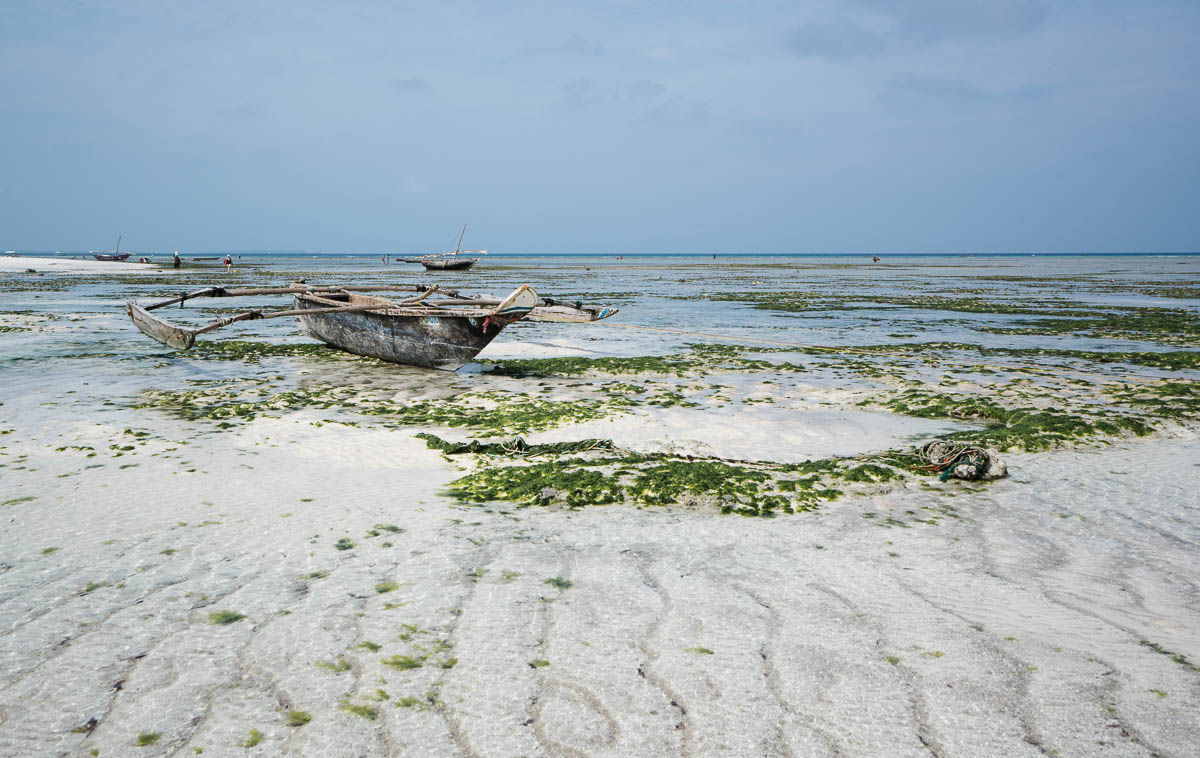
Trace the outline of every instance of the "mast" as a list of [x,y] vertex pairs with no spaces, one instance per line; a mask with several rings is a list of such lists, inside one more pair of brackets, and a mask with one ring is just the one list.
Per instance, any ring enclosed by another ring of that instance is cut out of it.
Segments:
[[454,255],[455,260],[457,255],[461,248],[461,243],[462,239],[465,234],[465,230],[467,225],[464,222],[460,236],[456,245],[456,249]]

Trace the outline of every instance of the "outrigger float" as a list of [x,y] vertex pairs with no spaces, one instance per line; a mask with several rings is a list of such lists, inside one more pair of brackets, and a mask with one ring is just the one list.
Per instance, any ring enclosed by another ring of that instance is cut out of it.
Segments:
[[[503,299],[482,295],[468,297],[434,285],[316,286],[298,283],[286,287],[242,289],[206,288],[144,306],[130,299],[125,310],[140,331],[167,346],[187,350],[195,343],[197,337],[239,321],[295,316],[300,332],[346,351],[395,363],[454,371],[473,360],[506,326],[520,320],[536,322],[592,322],[615,315],[617,308],[591,307],[542,298],[528,284],[519,287]],[[251,310],[192,329],[173,324],[149,311],[204,297],[239,297],[289,294],[294,298],[294,308],[271,311]],[[358,293],[397,290],[415,292],[415,296],[398,300]]]

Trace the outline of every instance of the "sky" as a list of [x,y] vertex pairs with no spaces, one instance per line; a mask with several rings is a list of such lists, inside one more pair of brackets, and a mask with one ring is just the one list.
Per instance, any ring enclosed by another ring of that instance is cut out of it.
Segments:
[[461,224],[469,224],[463,246],[509,253],[1119,252],[1200,250],[1200,2],[1193,0],[843,0],[640,2],[377,2],[101,0],[0,0],[0,249],[64,250],[121,247],[138,251],[263,250],[430,252],[453,248]]

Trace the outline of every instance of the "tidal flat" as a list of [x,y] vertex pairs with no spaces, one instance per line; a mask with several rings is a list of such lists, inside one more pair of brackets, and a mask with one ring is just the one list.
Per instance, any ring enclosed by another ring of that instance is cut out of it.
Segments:
[[[408,368],[346,354],[299,336],[284,318],[217,330],[190,351],[174,351],[139,334],[122,312],[125,297],[149,300],[215,284],[428,282],[429,274],[367,258],[257,257],[224,270],[53,266],[38,274],[0,270],[0,755],[893,756],[1191,756],[1200,740],[1200,458],[1200,256],[801,258],[495,258],[444,282],[465,292],[503,293],[525,282],[547,295],[621,306],[616,318],[593,324],[517,324],[457,374]],[[943,438],[1000,450],[1010,475],[995,482],[945,480],[919,469],[919,445]],[[231,312],[229,300],[173,308],[169,318],[196,324]]]

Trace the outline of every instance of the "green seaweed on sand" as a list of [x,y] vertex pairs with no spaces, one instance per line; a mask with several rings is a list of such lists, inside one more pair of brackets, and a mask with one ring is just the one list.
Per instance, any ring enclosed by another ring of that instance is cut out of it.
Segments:
[[264,736],[257,728],[251,728],[248,736],[241,746],[247,748],[257,746],[262,740]]
[[655,505],[665,505],[678,502],[683,494],[703,494],[736,500],[741,503],[748,503],[759,494],[759,484],[771,478],[767,472],[715,461],[667,461],[641,470],[627,492],[638,502]]
[[160,739],[161,735],[156,732],[144,732],[138,734],[135,741],[135,744],[140,747],[148,746],[154,744]]
[[387,532],[395,534],[402,533],[406,530],[393,524],[381,524],[377,523],[366,533],[368,537],[372,537],[379,536],[382,532]]
[[306,711],[300,710],[292,710],[287,713],[287,726],[295,727],[302,726],[312,721],[312,715]]
[[369,720],[375,720],[378,716],[378,712],[373,706],[354,704],[348,701],[343,701],[339,703],[339,709],[349,712]]
[[1157,643],[1151,642],[1147,640],[1141,640],[1140,644],[1152,650],[1157,653],[1168,657],[1174,662],[1191,671],[1200,672],[1200,667],[1190,661],[1187,657],[1182,654],[1165,649]]
[[148,390],[131,406],[136,409],[157,408],[189,421],[203,419],[219,421],[227,424],[307,409],[342,409],[392,425],[462,427],[487,434],[524,433],[543,430],[564,424],[604,418],[634,403],[626,399],[606,396],[591,399],[583,398],[568,402],[554,402],[513,393],[463,393],[446,398],[405,403],[372,392],[339,385],[314,386],[272,393],[251,381],[238,385],[208,386],[182,391]]
[[340,655],[333,661],[319,660],[313,663],[315,667],[332,671],[336,673],[340,673],[351,669],[351,664]]
[[528,456],[597,450],[616,450],[613,440],[595,438],[566,442],[535,444],[529,444],[519,437],[511,441],[499,442],[483,442],[475,439],[465,443],[450,442],[430,433],[419,433],[414,436],[425,441],[428,448],[443,451],[447,456],[465,453],[504,456]]
[[544,505],[559,500],[572,507],[619,502],[623,494],[620,486],[603,473],[595,470],[582,469],[565,461],[549,461],[528,466],[485,468],[451,482],[448,486],[449,493],[462,500],[472,502],[484,502],[498,500]]
[[399,588],[400,585],[394,581],[389,580],[378,583],[375,587],[375,589],[378,594],[382,594],[394,591]]
[[492,366],[489,373],[499,376],[523,377],[536,376],[581,376],[591,372],[615,375],[637,374],[684,375],[694,367],[694,362],[684,357],[674,356],[660,357],[650,356],[625,358],[588,358],[572,357],[525,359],[507,359],[500,361],[480,361]]
[[396,654],[387,658],[381,659],[381,662],[386,665],[401,670],[408,670],[420,668],[423,664],[423,659],[410,656]]
[[240,340],[224,340],[220,341],[199,341],[190,350],[171,353],[169,357],[186,357],[190,359],[223,360],[237,360],[249,362],[256,362],[264,358],[281,357],[299,357],[354,361],[362,361],[380,363],[377,359],[366,358],[333,348],[323,343],[288,343],[280,344]]
[[1136,339],[1186,345],[1200,344],[1200,314],[1182,309],[1147,308],[1127,308],[1122,310],[1104,309],[1085,314],[1078,318],[1041,318],[1034,320],[1020,320],[1001,327],[977,327],[980,331],[1003,334],[1062,334],[1081,333],[1100,338],[1117,338]]
[[1126,386],[1110,393],[1116,401],[1133,408],[1146,411],[1160,417],[1184,420],[1200,420],[1200,382],[1169,381],[1156,384],[1136,386]]
[[[522,466],[483,467],[448,484],[448,493],[466,502],[506,501],[528,505],[549,505],[556,502],[571,507],[627,502],[650,507],[685,503],[711,503],[726,513],[769,517],[777,511],[788,513],[814,510],[821,502],[837,498],[842,492],[822,486],[816,478],[789,480],[791,484],[779,487],[777,474],[794,469],[766,464],[762,467],[707,460],[683,460],[662,456],[631,455],[620,458],[565,458]],[[843,463],[831,462],[825,473],[833,479],[841,474]]]
[[983,429],[955,432],[954,440],[969,441],[1002,450],[1041,451],[1067,442],[1107,436],[1114,437],[1130,434],[1144,436],[1152,433],[1153,427],[1141,418],[1112,412],[1088,415],[1049,408],[1043,409],[1029,407],[1006,408],[989,399],[979,396],[941,394],[918,390],[907,390],[883,400],[873,399],[861,401],[859,405],[877,405],[900,414],[923,418],[946,418],[979,422],[985,425]]
[[228,625],[247,618],[245,615],[235,611],[226,610],[213,612],[208,615],[209,624]]
[[801,291],[759,291],[708,295],[709,300],[747,303],[758,309],[785,312],[820,310],[858,310],[870,308],[874,305],[891,305],[917,310],[929,310],[987,314],[1043,315],[1050,309],[1065,314],[1086,316],[1093,312],[1082,303],[1053,299],[1032,302],[1026,299],[1019,303],[1009,303],[990,298],[967,298],[932,295],[885,295],[872,292],[856,292],[841,294],[818,293]]
[[336,550],[343,551],[351,550],[357,546],[349,537],[343,536],[337,540],[334,546]]
[[560,590],[564,590],[572,588],[575,584],[573,582],[561,576],[556,576],[545,580],[544,583],[552,586]]

